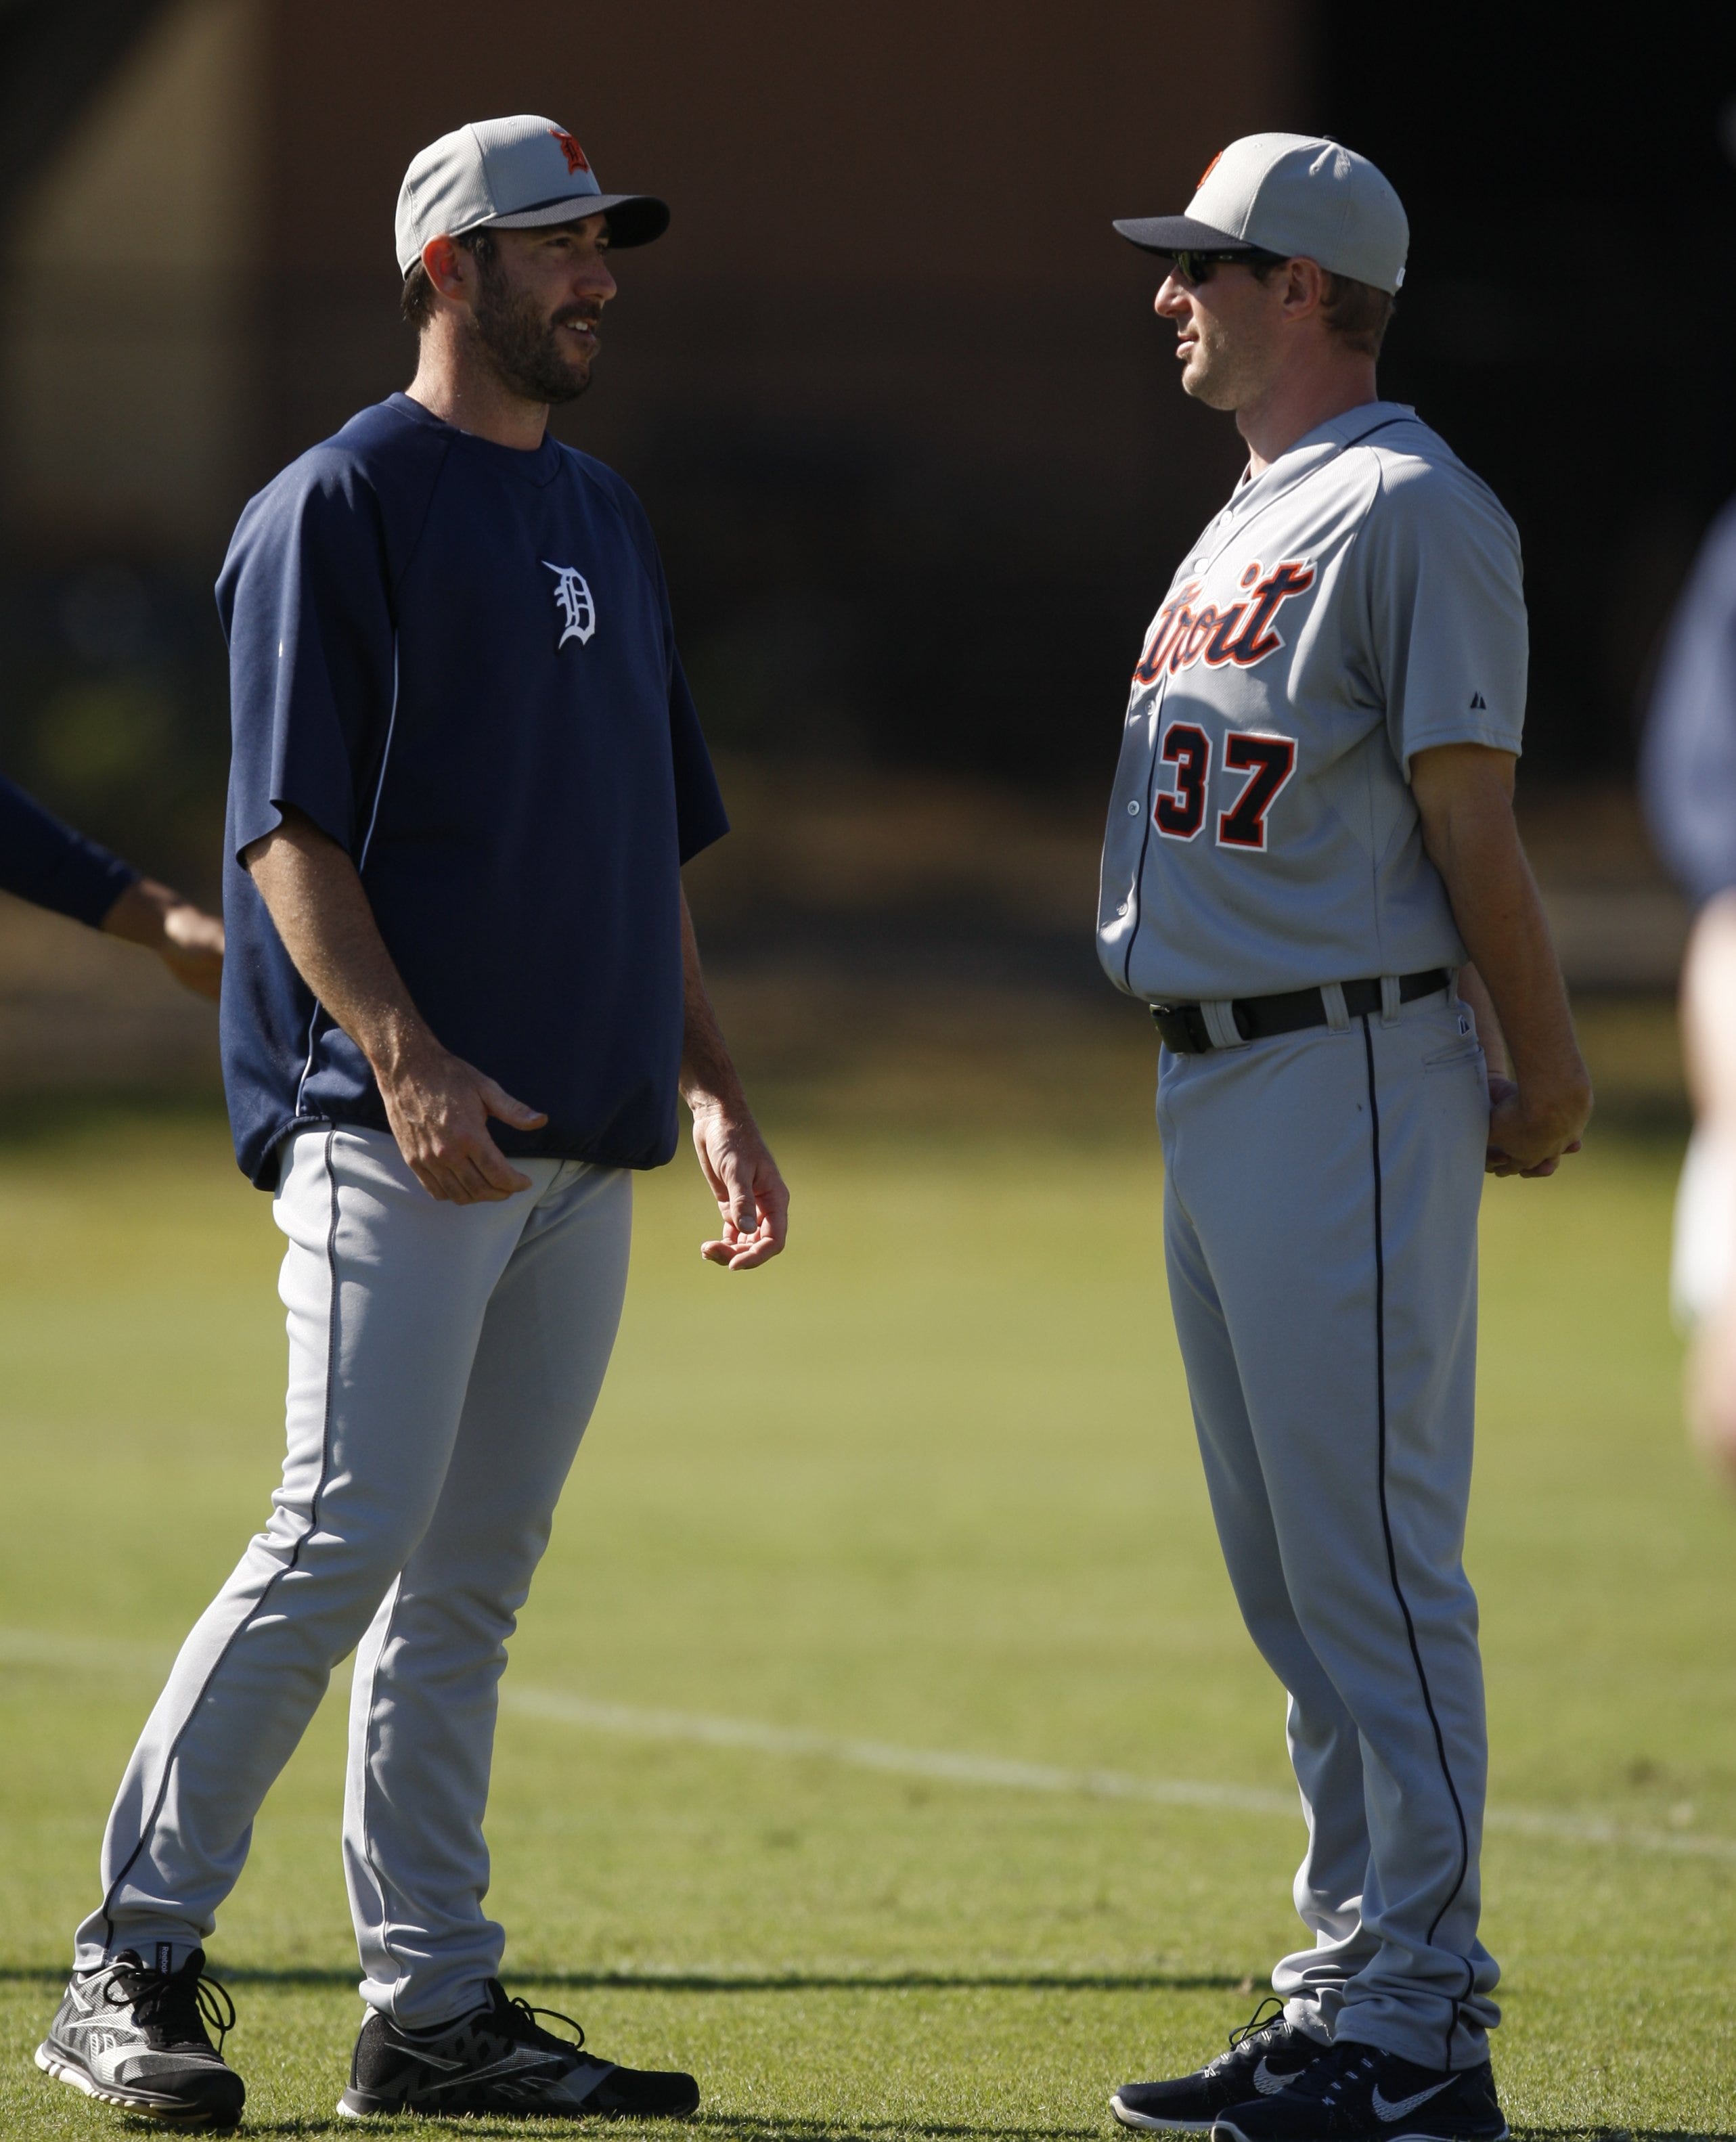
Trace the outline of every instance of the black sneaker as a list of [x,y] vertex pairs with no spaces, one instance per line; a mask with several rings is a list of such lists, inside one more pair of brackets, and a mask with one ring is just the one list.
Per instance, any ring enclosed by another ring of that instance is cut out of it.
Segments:
[[[350,2084],[338,2103],[338,2113],[353,2118],[399,2112],[432,2115],[485,2114],[525,2116],[684,2117],[697,2110],[700,2095],[694,2078],[683,2073],[636,2071],[583,2052],[584,2031],[571,2019],[506,1996],[497,1981],[490,1981],[488,2002],[452,2023],[424,2031],[409,2031],[376,2011],[365,2021],[354,2050]],[[576,2042],[544,2031],[535,2020],[539,2014],[552,2014],[579,2033]]]
[[1298,2029],[1284,2018],[1283,2004],[1269,1996],[1249,2021],[1230,2034],[1228,2048],[1198,2071],[1179,2079],[1123,2085],[1110,2100],[1116,2120],[1131,2128],[1208,2133],[1219,2113],[1255,2095],[1279,2092],[1329,2050],[1327,2043]]
[[[221,2044],[235,2021],[235,2011],[226,1990],[204,1975],[205,1953],[196,1949],[175,1973],[147,1967],[136,1952],[128,1950],[96,1970],[73,1977],[47,2037],[35,2052],[36,2065],[47,2075],[91,2096],[185,2128],[229,2129],[239,2120],[244,2101],[244,2083],[221,2057]],[[213,2046],[207,2026],[217,2031],[217,2046]]]
[[1498,2103],[1489,2061],[1461,2070],[1432,2070],[1367,2045],[1341,2040],[1280,2094],[1231,2106],[1218,2117],[1212,2131],[1215,2142],[1507,2142],[1508,2130]]

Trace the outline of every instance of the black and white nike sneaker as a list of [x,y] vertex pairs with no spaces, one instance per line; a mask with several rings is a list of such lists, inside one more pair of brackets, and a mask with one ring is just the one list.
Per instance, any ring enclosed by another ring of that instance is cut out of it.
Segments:
[[1330,2050],[1326,2041],[1311,2036],[1285,2019],[1282,2003],[1268,1996],[1249,2022],[1231,2033],[1226,2050],[1196,2073],[1172,2080],[1125,2084],[1111,2097],[1111,2110],[1118,2122],[1132,2128],[1195,2133],[1209,2133],[1218,2114],[1251,2097],[1279,2092]]
[[[498,1981],[490,1981],[488,2002],[451,2024],[420,2031],[408,2030],[376,2011],[365,2021],[354,2050],[350,2084],[338,2103],[338,2114],[354,2118],[396,2113],[444,2115],[686,2117],[698,2110],[700,2092],[693,2077],[680,2072],[634,2071],[583,2051],[584,2031],[572,2019],[506,1996]],[[535,2020],[546,2013],[579,2031],[577,2042],[545,2031]]]
[[1340,2040],[1281,2092],[1230,2107],[1216,2119],[1212,2142],[1507,2142],[1508,2129],[1498,2102],[1489,2061],[1461,2070],[1432,2070],[1364,2044]]
[[127,1951],[93,1972],[74,1975],[45,2041],[35,2052],[36,2065],[47,2075],[99,2100],[187,2129],[228,2130],[239,2120],[245,2096],[244,2080],[222,2059],[220,2048],[236,2017],[227,1991],[204,1974],[205,1953],[195,1949],[175,1972],[148,1967],[136,1952]]

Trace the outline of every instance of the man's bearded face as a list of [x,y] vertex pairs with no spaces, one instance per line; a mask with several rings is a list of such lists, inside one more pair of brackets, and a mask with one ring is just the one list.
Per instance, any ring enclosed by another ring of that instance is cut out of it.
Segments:
[[479,254],[480,289],[471,312],[476,336],[506,385],[525,398],[552,405],[564,404],[580,396],[590,383],[591,361],[598,345],[594,331],[602,313],[601,302],[585,299],[570,300],[549,313],[534,293],[516,287],[506,259],[497,251]]

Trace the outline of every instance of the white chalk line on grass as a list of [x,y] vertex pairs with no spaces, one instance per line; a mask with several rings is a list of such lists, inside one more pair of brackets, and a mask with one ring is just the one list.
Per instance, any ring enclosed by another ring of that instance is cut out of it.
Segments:
[[919,1749],[870,1740],[836,1738],[815,1732],[700,1714],[624,1706],[507,1683],[501,1689],[502,1705],[518,1714],[623,1736],[685,1742],[776,1755],[811,1758],[893,1774],[967,1785],[1112,1799],[1300,1818],[1297,1796],[1263,1789],[1147,1778],[1108,1770],[1076,1770],[1013,1760]]
[[[502,1706],[520,1715],[619,1737],[693,1745],[778,1757],[815,1760],[885,1774],[965,1786],[1124,1801],[1300,1820],[1295,1793],[1221,1783],[1152,1778],[1112,1769],[1080,1769],[956,1751],[920,1749],[700,1713],[604,1702],[508,1680],[501,1689]],[[1612,1818],[1494,1806],[1486,1812],[1486,1829],[1557,1844],[1736,1861],[1736,1838],[1629,1825]],[[131,1641],[96,1641],[45,1631],[0,1628],[0,1666],[59,1666],[75,1671],[161,1675],[173,1660],[172,1651]]]

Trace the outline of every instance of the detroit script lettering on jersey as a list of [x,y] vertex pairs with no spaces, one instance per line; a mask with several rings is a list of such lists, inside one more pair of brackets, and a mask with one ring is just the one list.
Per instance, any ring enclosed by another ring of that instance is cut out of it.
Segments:
[[1307,560],[1285,560],[1263,579],[1260,561],[1251,561],[1240,575],[1240,587],[1247,591],[1243,600],[1220,610],[1211,602],[1193,609],[1204,584],[1197,579],[1183,583],[1172,601],[1159,613],[1132,679],[1137,685],[1150,684],[1166,665],[1172,674],[1201,660],[1210,668],[1230,664],[1247,669],[1261,662],[1285,644],[1275,623],[1282,605],[1314,585],[1316,570]]

